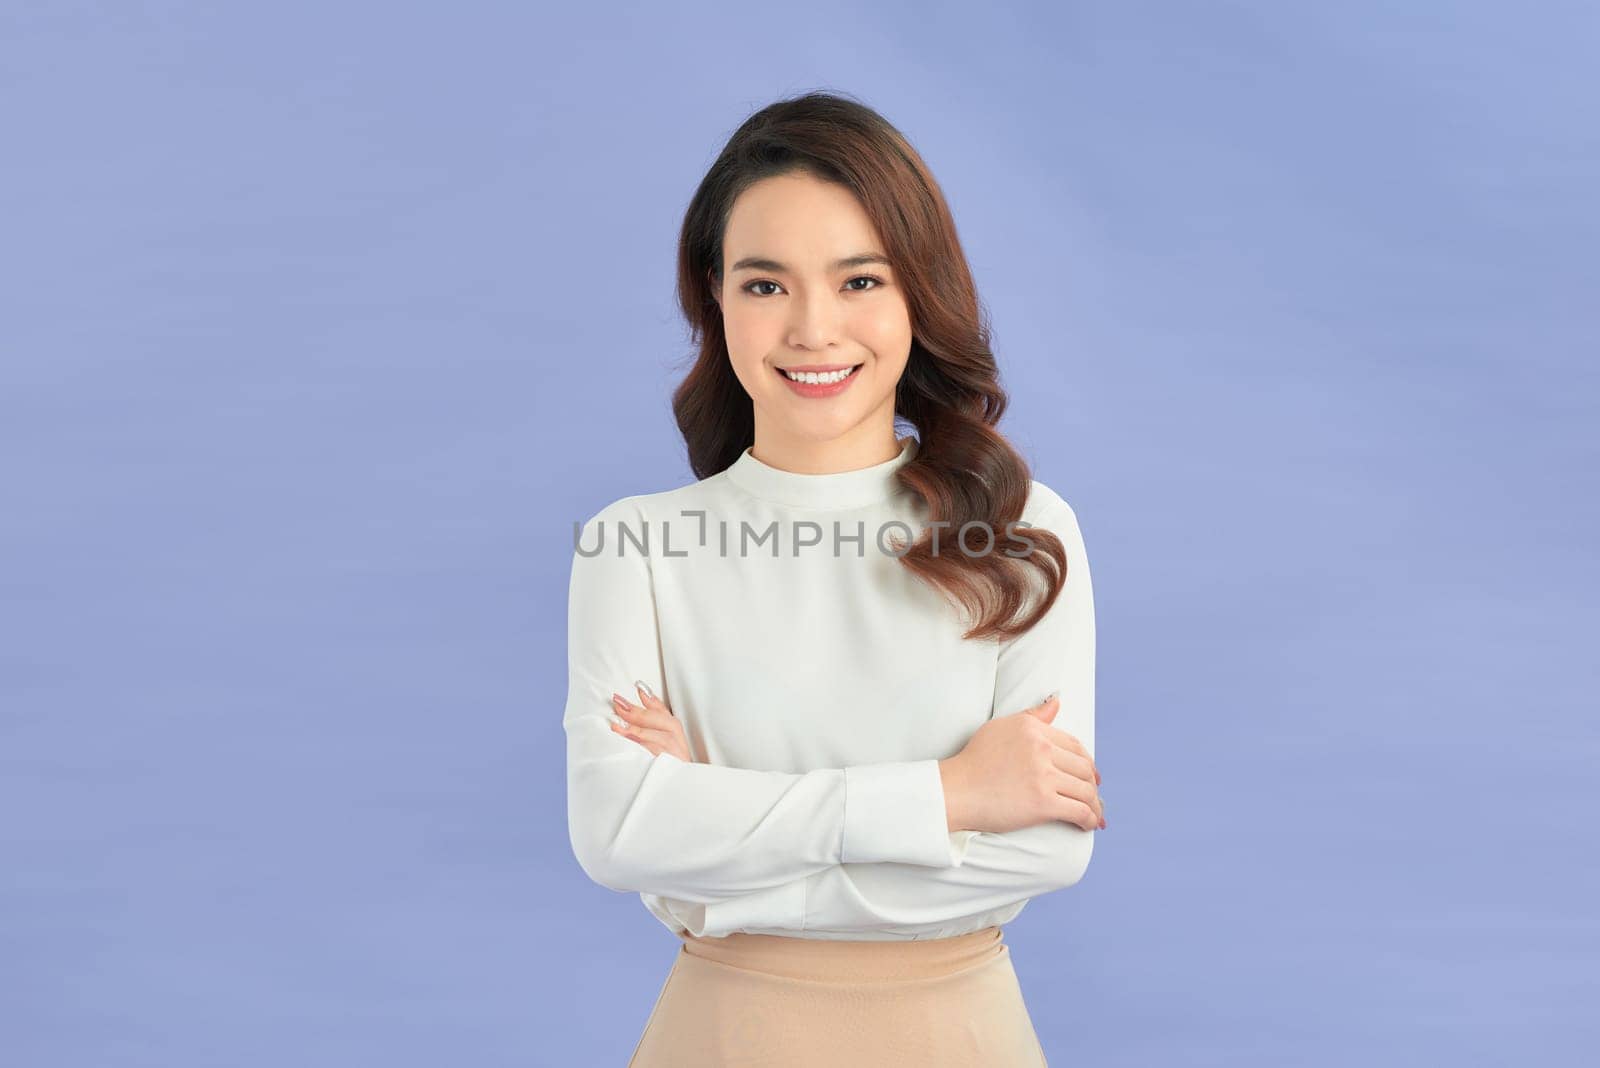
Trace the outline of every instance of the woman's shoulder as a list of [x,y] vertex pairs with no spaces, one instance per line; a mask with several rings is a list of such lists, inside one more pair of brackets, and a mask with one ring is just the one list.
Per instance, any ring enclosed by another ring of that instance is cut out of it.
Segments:
[[1022,518],[1032,524],[1054,527],[1064,522],[1075,526],[1077,521],[1075,511],[1062,494],[1046,483],[1036,478],[1031,480],[1029,491],[1023,510]]
[[1022,518],[1028,525],[1046,530],[1060,538],[1070,557],[1083,558],[1086,554],[1084,535],[1075,509],[1065,496],[1044,482],[1034,479],[1032,483]]
[[669,517],[678,517],[686,510],[691,512],[709,499],[706,493],[707,479],[664,490],[632,494],[614,499],[590,514],[583,524],[585,529],[603,522],[654,523]]

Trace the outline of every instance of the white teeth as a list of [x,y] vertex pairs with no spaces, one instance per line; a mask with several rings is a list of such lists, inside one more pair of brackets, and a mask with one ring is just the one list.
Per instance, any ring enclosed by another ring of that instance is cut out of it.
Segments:
[[812,384],[828,384],[840,381],[847,377],[853,372],[854,368],[848,368],[840,371],[821,373],[806,372],[800,373],[782,372],[790,379],[797,382]]

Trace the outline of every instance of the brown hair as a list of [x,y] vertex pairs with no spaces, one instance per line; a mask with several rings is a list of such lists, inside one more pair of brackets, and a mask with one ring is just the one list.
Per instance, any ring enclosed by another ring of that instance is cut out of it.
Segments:
[[[884,251],[905,291],[914,335],[907,365],[896,389],[895,414],[917,430],[918,453],[897,472],[898,481],[926,501],[929,521],[949,521],[936,556],[929,529],[900,557],[902,564],[972,614],[965,638],[1012,638],[1031,628],[1055,602],[1066,576],[1066,553],[1058,537],[1043,528],[1021,528],[1034,548],[1021,557],[1000,551],[1025,505],[1032,475],[1024,458],[994,428],[1008,404],[989,342],[989,327],[943,193],[922,160],[903,135],[872,109],[843,94],[813,92],[771,104],[743,121],[703,178],[686,211],[679,239],[677,296],[699,350],[693,366],[671,398],[695,477],[703,479],[727,469],[754,440],[754,405],[732,371],[714,286],[720,288],[725,230],[733,203],[744,190],[762,179],[799,171],[841,185],[855,194],[886,245]],[[965,522],[984,521],[995,534],[993,549],[975,556],[947,548]],[[1029,571],[1044,576],[1046,594],[1032,613],[1017,620],[1030,586]]]

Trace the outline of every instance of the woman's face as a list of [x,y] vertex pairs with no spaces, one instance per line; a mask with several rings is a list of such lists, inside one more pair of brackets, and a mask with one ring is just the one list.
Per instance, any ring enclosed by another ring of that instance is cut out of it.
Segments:
[[[893,437],[895,389],[909,357],[912,332],[907,301],[866,212],[848,189],[801,172],[764,179],[749,188],[734,201],[723,242],[723,283],[718,294],[733,371],[753,401],[759,437],[820,442],[852,436]],[[801,368],[853,370],[842,383],[793,383],[781,372]]]

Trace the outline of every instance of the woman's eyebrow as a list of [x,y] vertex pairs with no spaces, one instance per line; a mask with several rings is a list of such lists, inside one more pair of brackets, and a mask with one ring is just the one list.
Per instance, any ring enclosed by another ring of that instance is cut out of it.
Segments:
[[[730,273],[745,269],[753,269],[786,274],[790,269],[778,261],[759,256],[743,257],[731,266]],[[843,270],[873,264],[877,264],[887,267],[891,266],[887,258],[878,253],[866,252],[836,260],[832,266],[832,270]]]

